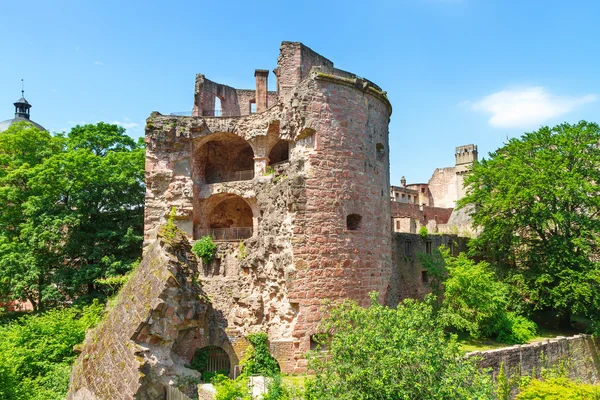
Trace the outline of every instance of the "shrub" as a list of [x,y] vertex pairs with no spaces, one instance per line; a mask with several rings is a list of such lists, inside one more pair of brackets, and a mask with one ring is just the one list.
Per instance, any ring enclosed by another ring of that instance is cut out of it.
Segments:
[[426,226],[421,226],[419,230],[419,234],[422,239],[427,239],[427,238],[429,234],[428,230]]
[[549,379],[545,381],[534,379],[516,396],[516,400],[600,400],[600,387],[572,381],[565,377],[558,377]]
[[303,399],[303,392],[299,389],[291,385],[283,383],[280,375],[276,375],[273,379],[269,385],[267,393],[263,394],[262,400],[290,400]]
[[213,377],[212,382],[215,387],[217,392],[216,395],[215,400],[251,400],[251,395],[247,385],[247,377],[243,375],[234,380],[232,380],[223,375],[217,375]]
[[441,314],[446,324],[459,330],[468,332],[471,337],[477,338],[483,336],[489,337],[494,336],[499,322],[505,313],[506,305],[506,285],[498,281],[486,262],[475,263],[463,253],[456,257],[451,257],[446,250],[443,255],[448,273],[448,276],[444,283],[445,290]]
[[208,265],[213,259],[215,255],[216,251],[216,246],[211,237],[207,235],[196,241],[192,247],[192,252],[198,257],[202,259],[204,265]]
[[455,338],[447,336],[441,323],[434,315],[431,303],[406,300],[394,309],[377,304],[378,293],[371,293],[371,305],[367,308],[360,307],[356,302],[347,300],[329,309],[329,317],[324,320],[318,330],[325,332],[334,332],[327,353],[317,352],[309,353],[309,369],[315,371],[315,378],[306,382],[306,400],[348,399],[381,400],[410,399],[484,399],[493,398],[493,386],[487,372],[478,370],[475,360],[463,358]]
[[269,352],[268,342],[267,344],[268,337],[266,333],[261,332],[248,335],[248,339],[252,345],[247,349],[243,360],[239,361],[243,372],[246,376],[253,375],[258,375],[270,377],[273,377],[278,375],[280,371],[279,365]]
[[511,312],[506,312],[499,323],[497,341],[508,344],[520,344],[527,343],[537,335],[537,325],[532,321],[524,317]]
[[244,260],[247,256],[248,254],[247,249],[243,241],[240,240],[238,247],[238,254],[237,256],[238,260]]

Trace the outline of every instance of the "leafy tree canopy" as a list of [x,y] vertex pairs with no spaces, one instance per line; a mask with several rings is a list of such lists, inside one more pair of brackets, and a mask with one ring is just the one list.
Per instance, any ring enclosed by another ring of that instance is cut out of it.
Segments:
[[510,295],[514,305],[526,304],[533,309],[551,308],[561,312],[565,326],[571,313],[596,314],[600,307],[600,270],[598,262],[600,238],[600,127],[596,124],[583,121],[573,125],[565,123],[552,128],[542,127],[537,131],[525,134],[519,139],[511,139],[506,145],[473,166],[472,173],[465,179],[468,195],[460,201],[459,206],[472,208],[474,225],[481,228],[481,234],[474,241],[474,252],[489,259],[512,290]]
[[75,307],[63,309],[55,309],[43,314],[24,316],[17,320],[0,326],[0,399],[11,400],[51,400],[65,397],[72,363],[77,358],[72,348],[83,341],[86,330],[99,322],[104,306],[95,301],[92,305],[81,308]]
[[493,397],[490,377],[478,369],[474,361],[463,358],[454,337],[448,338],[441,323],[434,317],[431,303],[407,300],[394,309],[377,304],[377,293],[372,293],[372,305],[367,308],[360,307],[356,302],[346,301],[332,308],[322,327],[324,332],[333,333],[327,347],[329,352],[314,354],[309,361],[309,368],[317,373],[315,379],[307,382],[306,399],[359,399],[364,400],[425,399],[488,399]]
[[16,124],[0,134],[0,300],[30,300],[36,310],[84,295],[91,296],[103,295],[95,283],[96,279],[123,274],[140,255],[143,228],[144,176],[144,146],[124,134],[124,129],[116,125],[100,124],[77,126],[66,136],[60,135],[54,136],[25,124]]

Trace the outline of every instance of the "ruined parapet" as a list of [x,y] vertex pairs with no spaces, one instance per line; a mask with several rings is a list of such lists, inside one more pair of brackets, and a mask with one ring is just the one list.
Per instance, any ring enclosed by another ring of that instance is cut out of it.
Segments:
[[198,378],[199,374],[184,367],[187,362],[178,352],[181,333],[190,330],[200,331],[206,324],[207,302],[197,282],[197,265],[186,238],[177,231],[162,236],[149,247],[141,263],[119,294],[114,307],[96,329],[88,333],[80,355],[72,369],[68,399],[74,400],[85,399],[164,399],[165,387],[186,376]]

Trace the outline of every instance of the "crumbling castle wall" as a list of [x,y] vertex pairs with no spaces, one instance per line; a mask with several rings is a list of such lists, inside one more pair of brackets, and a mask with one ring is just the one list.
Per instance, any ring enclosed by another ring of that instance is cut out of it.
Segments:
[[[197,110],[211,108],[203,99],[230,89],[211,83],[200,74],[197,80],[194,117],[164,116],[154,112],[148,119],[146,129],[146,180],[147,186],[145,228],[147,247],[154,239],[158,226],[164,222],[172,208],[176,208],[176,223],[192,241],[208,234],[217,240],[218,253],[215,261],[201,267],[200,278],[215,311],[214,323],[227,337],[238,360],[243,354],[245,337],[251,332],[264,331],[268,333],[272,351],[284,372],[301,372],[305,367],[304,353],[310,348],[310,336],[318,332],[322,299],[352,299],[367,304],[369,291],[378,290],[384,300],[391,271],[391,236],[390,227],[388,127],[391,107],[384,92],[371,82],[333,67],[333,63],[299,43],[283,42],[276,72],[278,93],[274,104],[272,92],[266,94],[267,110],[245,115],[239,107],[237,116],[207,116]],[[257,88],[266,86],[265,70],[257,70]],[[193,349],[198,345],[192,337],[186,337],[187,348]]]
[[96,329],[88,333],[81,352],[72,370],[68,399],[74,400],[113,399],[163,399],[166,386],[186,376],[198,377],[198,373],[183,367],[188,361],[178,350],[182,333],[192,330],[199,335],[208,335],[207,312],[210,308],[207,299],[197,281],[197,265],[186,238],[176,231],[168,237],[160,236],[147,250],[141,263],[119,294],[114,307]]

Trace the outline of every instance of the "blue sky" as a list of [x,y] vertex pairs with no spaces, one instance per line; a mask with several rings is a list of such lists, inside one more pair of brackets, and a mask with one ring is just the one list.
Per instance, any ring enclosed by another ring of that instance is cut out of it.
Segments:
[[[273,70],[282,40],[300,41],[333,61],[337,67],[371,79],[386,90],[394,108],[390,126],[391,181],[396,185],[404,174],[409,182],[426,182],[435,168],[454,165],[454,146],[476,143],[482,156],[498,148],[506,139],[548,125],[585,119],[600,122],[600,45],[600,1],[504,0],[395,0],[362,2],[340,1],[170,1],[116,1],[66,0],[15,2],[1,1],[0,37],[4,56],[0,68],[0,120],[12,118],[14,101],[20,96],[20,79],[25,78],[26,97],[33,105],[31,118],[53,131],[67,131],[73,124],[103,121],[121,123],[134,138],[142,135],[145,118],[154,110],[165,113],[192,109],[195,73],[204,73],[209,79],[240,88],[254,88],[254,68]],[[270,74],[270,86],[274,86],[274,75]]]

